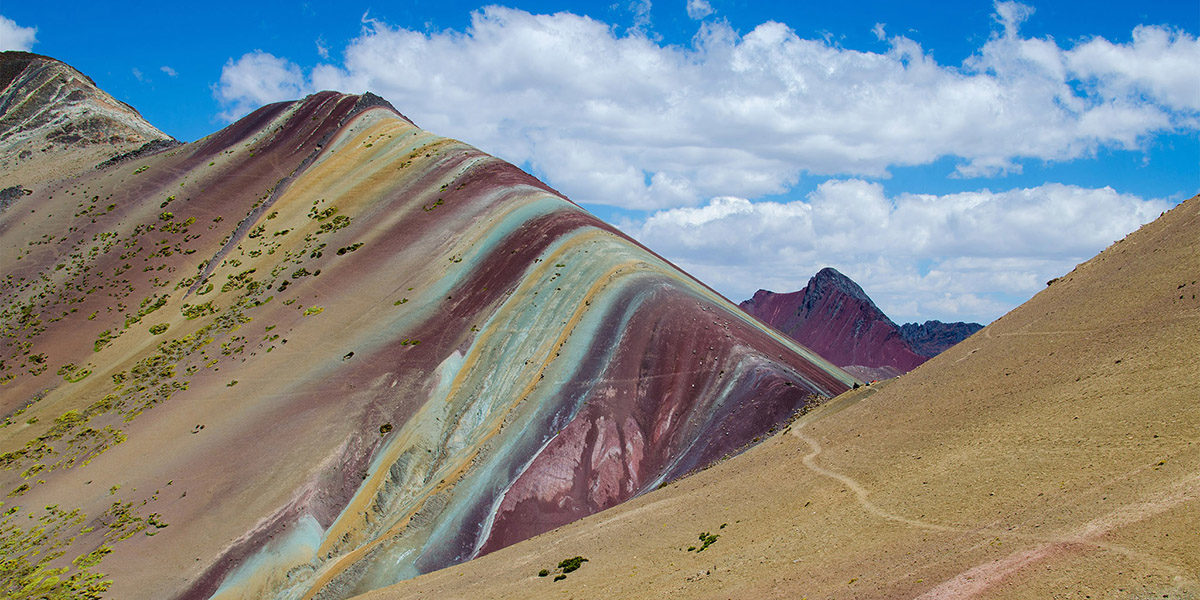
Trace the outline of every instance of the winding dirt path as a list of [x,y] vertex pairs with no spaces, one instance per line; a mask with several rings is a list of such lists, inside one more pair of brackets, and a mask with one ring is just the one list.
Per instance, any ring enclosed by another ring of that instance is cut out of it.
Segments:
[[1184,503],[1200,501],[1200,473],[1193,474],[1167,489],[1151,495],[1143,502],[1123,506],[1101,517],[1094,519],[1064,535],[1038,535],[988,527],[972,528],[950,526],[906,517],[883,509],[869,499],[869,491],[854,478],[818,465],[817,460],[824,450],[817,440],[803,433],[802,428],[794,428],[790,433],[809,445],[810,451],[802,460],[804,466],[815,473],[842,483],[854,493],[858,503],[865,511],[878,518],[930,531],[951,532],[988,537],[1002,536],[1034,542],[1038,545],[1014,552],[1002,558],[974,566],[939,584],[915,600],[945,600],[971,598],[985,591],[1028,566],[1054,556],[1078,550],[1083,547],[1106,550],[1131,558],[1137,558],[1183,579],[1191,579],[1191,575],[1158,557],[1120,545],[1103,542],[1099,538],[1117,528],[1131,525],[1159,514]]

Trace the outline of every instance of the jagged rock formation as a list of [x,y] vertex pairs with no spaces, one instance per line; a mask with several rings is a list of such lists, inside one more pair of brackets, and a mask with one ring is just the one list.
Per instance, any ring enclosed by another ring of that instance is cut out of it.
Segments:
[[171,138],[146,122],[136,110],[99,89],[90,78],[61,61],[28,52],[9,51],[0,53],[0,188],[32,184],[44,177],[61,177],[155,141],[174,142]]
[[21,516],[51,505],[80,510],[97,529],[63,528],[69,557],[112,548],[95,570],[112,577],[114,598],[342,598],[469,559],[627,500],[742,449],[815,402],[849,388],[855,379],[784,336],[761,326],[715,293],[522,171],[461,142],[424,132],[377,97],[322,92],[297,102],[268,105],[204,140],[76,171],[71,178],[24,187],[0,215],[0,251],[5,261],[0,287],[0,488],[24,509],[0,524],[24,527]]
[[982,324],[960,322],[944,323],[937,320],[929,320],[921,324],[915,323],[906,323],[900,326],[900,335],[917,354],[929,358],[937,355],[971,336],[982,328]]
[[906,372],[924,362],[925,358],[913,351],[901,335],[898,327],[882,312],[856,283],[835,269],[827,267],[819,271],[802,290],[790,293],[776,293],[761,289],[738,307],[804,344],[831,362],[849,370],[862,379],[880,379]]

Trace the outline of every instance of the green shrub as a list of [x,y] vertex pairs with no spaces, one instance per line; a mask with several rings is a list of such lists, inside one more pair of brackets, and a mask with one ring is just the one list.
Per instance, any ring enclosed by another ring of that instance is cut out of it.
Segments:
[[562,560],[558,565],[558,569],[562,569],[562,573],[570,573],[580,568],[583,562],[587,562],[589,560],[581,556],[577,556],[572,558]]

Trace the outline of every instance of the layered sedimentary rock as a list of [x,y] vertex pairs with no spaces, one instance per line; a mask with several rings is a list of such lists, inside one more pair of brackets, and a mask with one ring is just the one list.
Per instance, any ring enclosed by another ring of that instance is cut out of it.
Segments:
[[113,596],[125,598],[340,598],[472,558],[628,499],[740,449],[815,400],[847,389],[855,380],[791,339],[763,327],[703,285],[513,166],[460,142],[423,131],[378,98],[324,92],[297,102],[269,105],[208,138],[85,171],[68,180],[31,186],[1,213],[0,396],[0,483],[14,506],[78,508],[96,530],[62,529],[71,556],[112,548],[98,565],[75,566],[66,576],[95,571],[111,576]]

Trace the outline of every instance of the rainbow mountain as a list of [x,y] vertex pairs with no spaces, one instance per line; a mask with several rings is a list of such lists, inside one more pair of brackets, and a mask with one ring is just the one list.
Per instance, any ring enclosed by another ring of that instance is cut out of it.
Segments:
[[[48,135],[27,135],[85,112],[78,104],[104,93],[58,60],[5,54],[0,107],[40,105],[33,112],[64,117],[36,122],[0,113],[1,163],[21,165],[0,174],[0,453],[4,545],[12,561],[5,590],[134,598],[345,598],[477,557],[621,503],[741,451],[808,408],[855,385],[855,379],[792,340],[758,323],[718,294],[521,170],[462,142],[423,131],[378,96],[322,92],[298,101],[268,105],[204,139],[179,146],[152,127],[113,142],[66,140],[41,157]],[[107,102],[107,112],[87,111],[89,131],[143,122],[131,107]],[[51,83],[64,93],[35,95]]]

